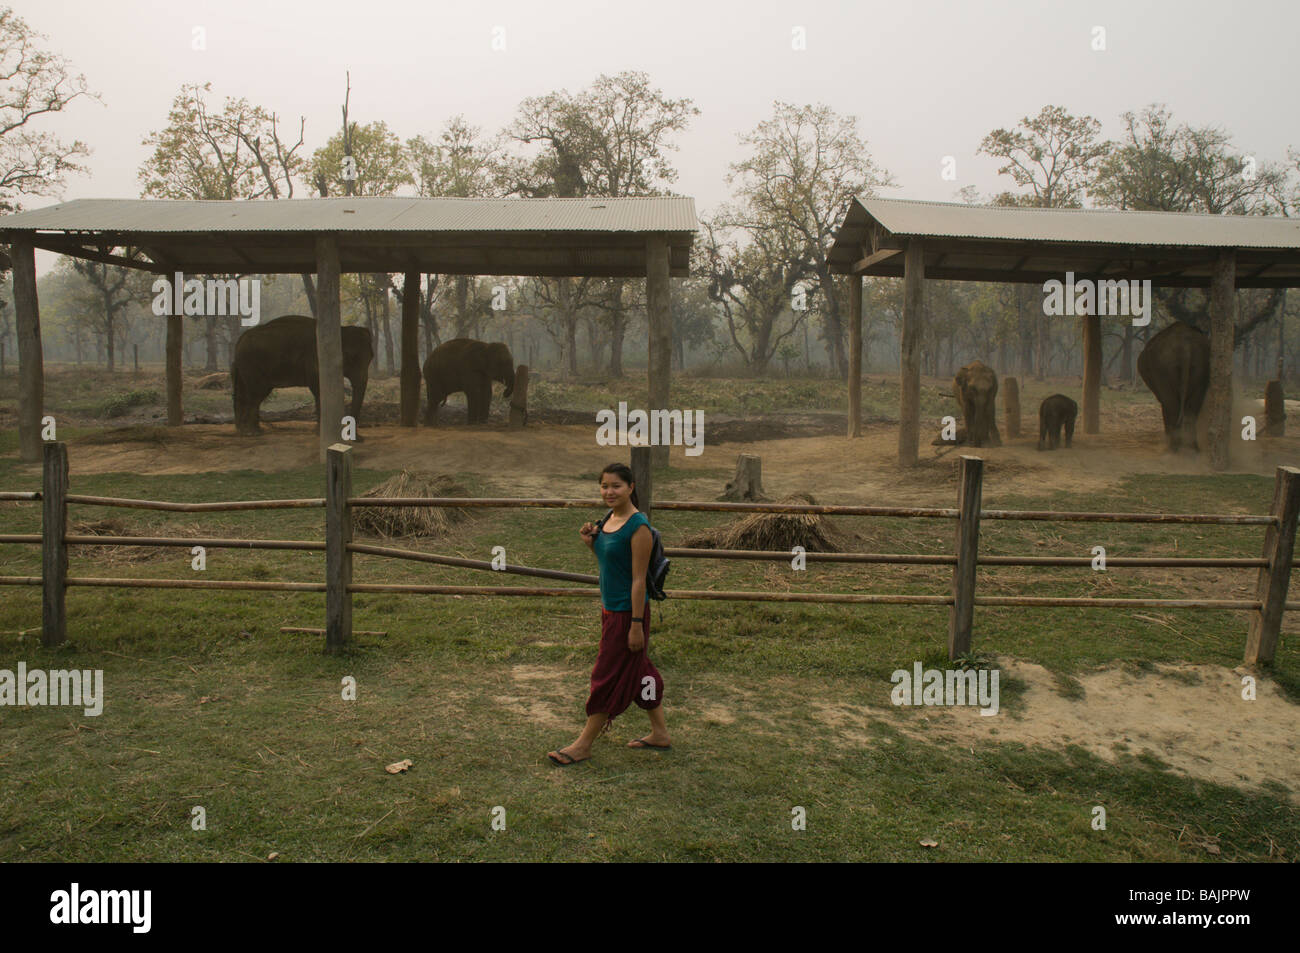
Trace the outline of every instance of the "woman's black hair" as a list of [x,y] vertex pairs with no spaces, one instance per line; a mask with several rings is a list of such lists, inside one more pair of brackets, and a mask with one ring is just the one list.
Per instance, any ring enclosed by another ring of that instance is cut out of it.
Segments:
[[631,501],[633,505],[639,509],[639,502],[635,487],[635,483],[631,469],[626,464],[620,463],[611,463],[602,470],[600,474],[602,477],[607,473],[612,473],[633,487],[631,494]]

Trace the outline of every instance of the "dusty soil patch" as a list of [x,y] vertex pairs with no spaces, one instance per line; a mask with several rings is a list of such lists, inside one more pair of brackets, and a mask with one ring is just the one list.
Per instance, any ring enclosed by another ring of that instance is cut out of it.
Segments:
[[976,707],[911,709],[916,718],[890,719],[891,724],[913,737],[954,742],[965,746],[1009,742],[1059,749],[1074,744],[1111,763],[1126,755],[1152,754],[1178,773],[1219,784],[1259,789],[1270,781],[1289,789],[1291,802],[1300,804],[1300,708],[1286,700],[1269,679],[1257,679],[1257,700],[1242,700],[1242,677],[1246,671],[1210,665],[1160,664],[1151,673],[1111,667],[1079,678],[1085,697],[1067,697],[1051,672],[1036,664],[1005,658],[998,660],[1002,679],[1016,678],[1027,686],[1014,715],[1004,710],[996,716],[982,716]]

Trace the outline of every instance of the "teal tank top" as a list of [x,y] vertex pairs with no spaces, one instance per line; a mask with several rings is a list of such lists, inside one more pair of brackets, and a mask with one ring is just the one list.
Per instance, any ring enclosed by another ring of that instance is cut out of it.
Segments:
[[609,611],[631,611],[632,560],[631,539],[639,527],[650,525],[647,517],[639,511],[632,515],[622,527],[611,533],[602,528],[593,542],[593,549],[597,557],[599,569],[599,585],[603,607]]

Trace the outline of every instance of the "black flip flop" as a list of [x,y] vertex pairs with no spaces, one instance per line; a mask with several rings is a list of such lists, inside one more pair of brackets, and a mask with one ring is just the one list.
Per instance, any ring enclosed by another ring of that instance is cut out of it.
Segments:
[[642,750],[646,749],[655,750],[671,750],[671,745],[658,745],[652,744],[644,739],[636,739],[636,744],[627,745],[635,750]]
[[548,758],[555,766],[566,767],[585,762],[591,758],[589,757],[582,759],[575,759],[561,749],[557,749],[557,753],[564,758],[570,759],[566,761],[562,761],[553,756],[548,753]]

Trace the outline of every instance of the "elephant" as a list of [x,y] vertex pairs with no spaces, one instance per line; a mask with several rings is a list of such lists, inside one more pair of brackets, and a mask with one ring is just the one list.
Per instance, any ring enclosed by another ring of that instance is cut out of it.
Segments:
[[1000,446],[1002,442],[997,428],[995,416],[998,382],[995,372],[977,359],[960,369],[954,379],[954,394],[962,410],[965,423],[965,443],[973,447]]
[[[315,399],[317,421],[320,416],[318,357],[315,318],[298,315],[286,315],[248,330],[237,339],[231,372],[236,430],[240,435],[253,435],[261,432],[259,416],[260,405],[275,387],[307,386]],[[358,421],[367,384],[369,367],[374,355],[370,331],[365,327],[346,326],[341,329],[343,374],[351,383],[353,393],[350,414]]]
[[1040,405],[1039,414],[1039,437],[1037,449],[1041,451],[1045,449],[1044,445],[1046,441],[1046,449],[1055,450],[1060,446],[1062,428],[1065,435],[1065,447],[1070,449],[1078,410],[1077,402],[1065,395],[1055,394],[1044,399]]
[[427,389],[426,426],[437,426],[438,411],[451,393],[464,392],[468,403],[468,424],[486,423],[489,416],[492,381],[499,381],[505,385],[503,396],[509,398],[513,391],[515,380],[515,366],[509,347],[501,342],[489,343],[466,338],[457,338],[441,343],[427,358],[423,368]]
[[1197,428],[1199,416],[1209,388],[1210,366],[1210,342],[1204,333],[1186,323],[1176,321],[1149,340],[1138,357],[1137,366],[1140,376],[1160,402],[1168,449],[1177,451],[1186,446],[1198,451]]

